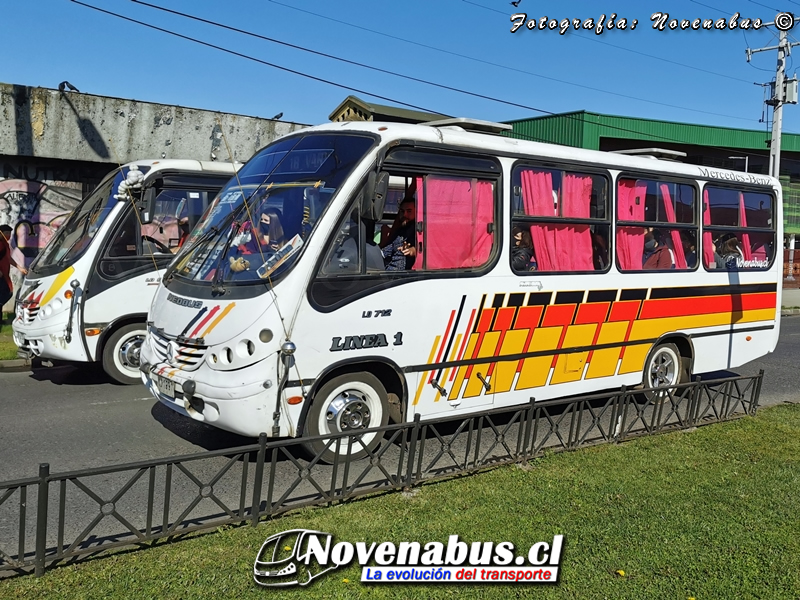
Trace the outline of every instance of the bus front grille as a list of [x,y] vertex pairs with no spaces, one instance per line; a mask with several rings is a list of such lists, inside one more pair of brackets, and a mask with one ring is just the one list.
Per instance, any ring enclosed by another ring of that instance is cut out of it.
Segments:
[[206,354],[207,346],[194,343],[179,343],[173,338],[167,336],[151,327],[149,333],[152,343],[152,347],[158,357],[159,361],[183,370],[190,371],[197,369],[202,362]]

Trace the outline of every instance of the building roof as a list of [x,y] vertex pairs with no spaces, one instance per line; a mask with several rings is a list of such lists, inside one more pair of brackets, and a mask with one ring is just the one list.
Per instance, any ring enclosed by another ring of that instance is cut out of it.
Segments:
[[345,121],[377,121],[407,123],[419,123],[444,119],[448,117],[442,114],[419,111],[367,102],[350,94],[329,116],[329,120],[334,122]]
[[[575,111],[564,113],[508,121],[514,128],[514,137],[522,137],[592,149],[600,149],[600,138],[616,138],[633,139],[650,142],[710,146],[768,152],[767,142],[772,134],[768,131],[725,127],[603,114],[587,111]],[[782,152],[800,152],[800,134],[784,133],[782,137]]]

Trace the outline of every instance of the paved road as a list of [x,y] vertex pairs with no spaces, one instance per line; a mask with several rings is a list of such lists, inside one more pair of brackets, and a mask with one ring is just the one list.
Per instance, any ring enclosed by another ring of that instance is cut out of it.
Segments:
[[[254,443],[252,439],[239,437],[184,418],[154,401],[143,387],[114,385],[96,368],[59,367],[23,373],[0,374],[0,403],[3,407],[0,422],[0,481],[35,476],[40,462],[50,462],[52,472],[57,472],[193,453],[208,449],[219,449]],[[797,379],[800,354],[800,316],[783,317],[781,337],[776,353],[738,369],[742,375],[753,374],[763,367],[767,375],[762,390],[762,406],[800,400]]]

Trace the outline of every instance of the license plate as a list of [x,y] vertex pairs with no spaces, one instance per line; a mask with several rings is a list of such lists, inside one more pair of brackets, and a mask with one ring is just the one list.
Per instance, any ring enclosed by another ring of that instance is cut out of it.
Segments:
[[175,385],[174,381],[161,376],[157,376],[156,382],[158,388],[161,393],[171,399],[174,399],[175,393]]

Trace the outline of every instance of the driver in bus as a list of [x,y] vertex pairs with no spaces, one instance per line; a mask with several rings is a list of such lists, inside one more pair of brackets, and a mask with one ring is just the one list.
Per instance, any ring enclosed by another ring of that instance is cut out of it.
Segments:
[[415,245],[415,202],[413,198],[407,197],[399,204],[397,216],[391,228],[384,226],[381,233],[381,239],[379,243],[384,261],[386,271],[395,271],[410,270],[414,265],[417,253]]

